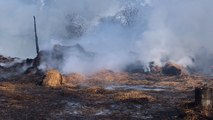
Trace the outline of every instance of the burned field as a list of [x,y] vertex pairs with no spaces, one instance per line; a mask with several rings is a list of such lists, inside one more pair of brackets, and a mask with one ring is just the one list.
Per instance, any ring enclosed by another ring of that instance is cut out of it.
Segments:
[[[195,88],[203,86],[208,83],[208,87],[212,87],[212,78],[206,76],[198,75],[181,74],[175,75],[166,75],[161,72],[153,73],[145,73],[139,72],[135,73],[123,72],[115,72],[107,70],[103,70],[91,75],[83,75],[76,73],[67,75],[63,75],[56,70],[50,70],[45,73],[34,72],[31,67],[29,72],[21,72],[18,74],[11,75],[8,77],[1,78],[0,85],[0,119],[21,119],[92,119],[139,119],[152,119],[156,120],[163,119],[168,119],[172,120],[177,119],[212,119],[211,110],[206,111],[200,106],[195,104]],[[2,67],[1,71],[1,75],[7,73],[3,70],[13,69],[14,65],[8,68]]]
[[100,120],[213,120],[213,115],[213,33],[213,14],[212,10],[213,1],[209,0],[163,0],[59,0],[0,0],[0,16],[1,20],[0,25],[0,120]]

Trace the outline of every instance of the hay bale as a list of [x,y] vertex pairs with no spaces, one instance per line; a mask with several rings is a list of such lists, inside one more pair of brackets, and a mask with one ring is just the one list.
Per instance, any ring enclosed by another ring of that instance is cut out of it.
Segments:
[[182,66],[174,63],[167,63],[162,69],[163,74],[166,75],[171,76],[175,76],[188,75],[188,73],[186,69]]
[[49,70],[46,75],[43,81],[43,85],[47,87],[58,87],[62,85],[62,82],[64,78],[63,77],[60,72],[54,69],[50,70]]

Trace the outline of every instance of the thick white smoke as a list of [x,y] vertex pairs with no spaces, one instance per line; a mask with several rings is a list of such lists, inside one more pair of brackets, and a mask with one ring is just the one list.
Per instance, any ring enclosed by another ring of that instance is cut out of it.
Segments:
[[213,34],[210,33],[213,29],[213,24],[210,22],[213,20],[213,16],[211,5],[213,5],[213,1],[209,0],[205,0],[201,1],[197,0],[187,0],[183,1],[175,0],[162,0],[164,1],[152,0],[152,6],[151,15],[148,21],[148,29],[142,34],[141,38],[138,42],[138,46],[139,46],[143,54],[140,54],[142,59],[147,61],[154,60],[160,64],[166,59],[172,61],[176,62],[183,65],[194,65],[198,68],[203,70],[207,70],[213,64],[212,60],[212,56],[213,48],[212,49],[213,40],[212,42]]
[[[213,49],[211,46],[213,42],[212,38],[213,24],[212,25],[213,17],[212,9],[213,1],[211,0],[143,0],[56,0],[7,0],[6,2],[0,1],[0,52],[2,54],[21,57],[31,57],[35,56],[35,49],[33,33],[33,25],[32,16],[37,15],[39,43],[42,50],[51,50],[54,44],[59,44],[68,46],[72,46],[79,43],[85,50],[92,53],[92,58],[88,58],[74,50],[66,51],[64,61],[57,63],[61,71],[65,73],[76,72],[83,72],[87,73],[102,69],[122,70],[129,64],[139,61],[145,65],[154,60],[159,66],[168,61],[173,61],[186,66],[195,66],[200,69],[207,69],[211,64]],[[73,51],[77,52],[74,55]]]

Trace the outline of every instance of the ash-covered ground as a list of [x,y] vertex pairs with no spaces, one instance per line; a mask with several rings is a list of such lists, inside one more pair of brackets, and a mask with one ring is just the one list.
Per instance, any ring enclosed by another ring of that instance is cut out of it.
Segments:
[[[115,72],[108,70],[103,70],[90,75],[85,75],[77,73],[68,74],[64,75],[54,69],[44,72],[40,71],[32,67],[34,66],[36,60],[30,59],[19,62],[13,62],[17,59],[1,57],[1,63],[4,63],[0,70],[1,75],[0,88],[0,119],[15,120],[41,120],[45,119],[50,120],[85,120],[83,119],[92,120],[100,119],[103,120],[123,120],[127,119],[138,120],[180,120],[184,119],[189,120],[204,119],[212,119],[207,114],[203,112],[201,108],[194,105],[194,91],[196,87],[200,87],[207,84],[211,87],[213,86],[212,78],[204,75],[185,73],[182,67],[179,70],[177,65],[175,71],[166,72],[166,67],[162,68],[158,68],[158,71],[146,72]],[[8,66],[5,65],[10,63],[14,63]],[[25,70],[26,65],[28,69]]]

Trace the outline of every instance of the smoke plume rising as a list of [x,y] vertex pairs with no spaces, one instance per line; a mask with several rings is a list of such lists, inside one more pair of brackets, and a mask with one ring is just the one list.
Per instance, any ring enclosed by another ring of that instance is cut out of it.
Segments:
[[[91,57],[82,54],[79,47],[64,52],[65,59],[56,65],[64,73],[79,72],[88,73],[103,69],[111,69],[117,71],[123,70],[127,65],[138,61],[145,66],[152,60],[158,65],[162,65],[169,61],[173,61],[182,65],[194,67],[201,71],[208,71],[209,67],[213,65],[213,49],[211,45],[213,45],[213,34],[211,33],[213,30],[213,15],[212,10],[213,0],[207,0],[140,0],[65,0],[9,0],[5,1],[0,1],[0,53],[5,55],[16,56],[24,58],[29,57],[35,57],[35,51],[32,16],[37,16],[39,42],[41,49],[52,51],[55,44],[70,46],[80,45],[86,51],[92,53]],[[51,59],[43,62],[49,63],[53,62]],[[41,68],[45,68],[43,65]]]

